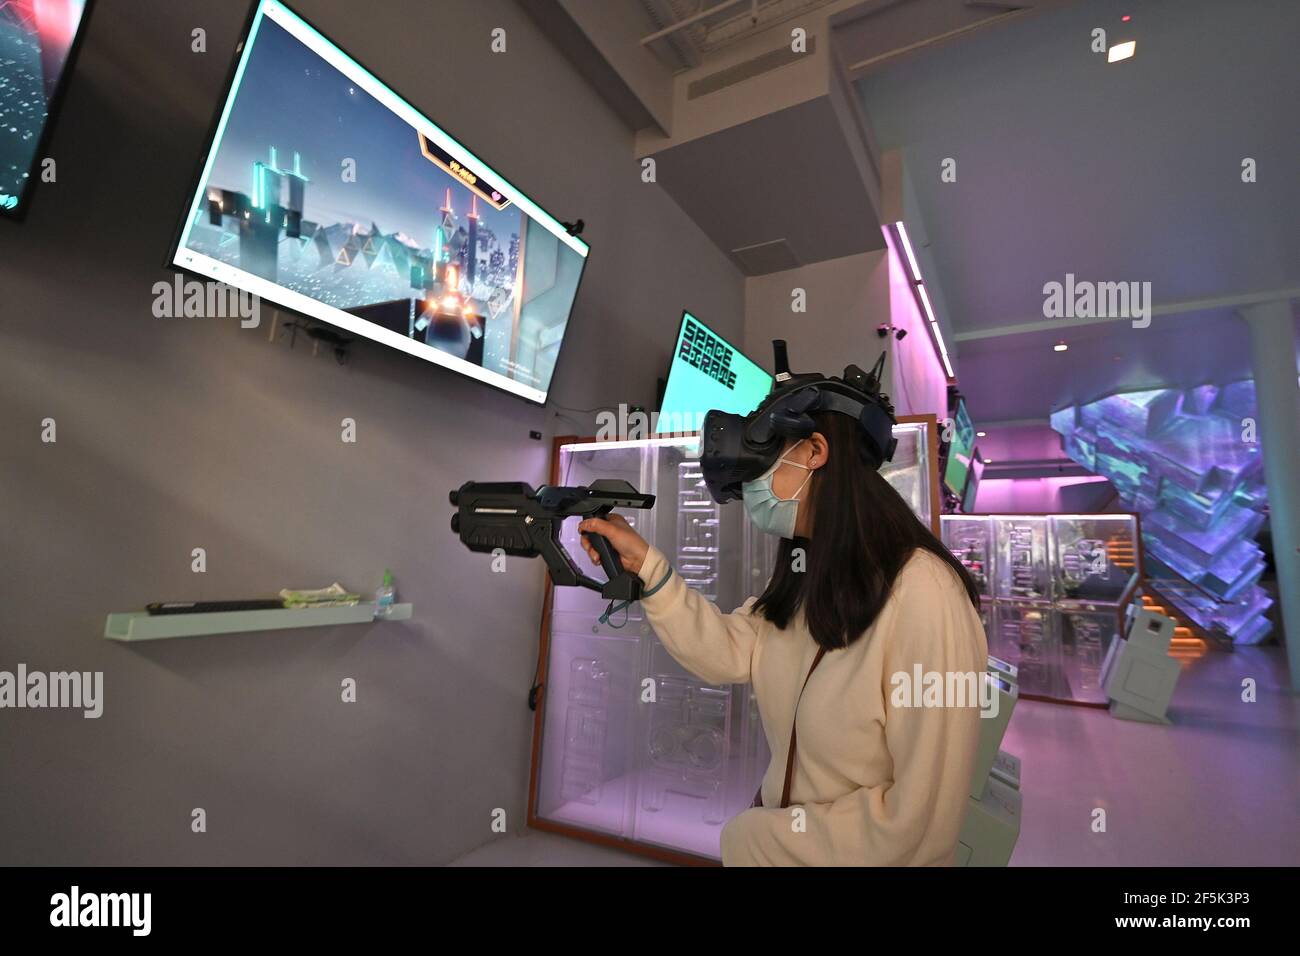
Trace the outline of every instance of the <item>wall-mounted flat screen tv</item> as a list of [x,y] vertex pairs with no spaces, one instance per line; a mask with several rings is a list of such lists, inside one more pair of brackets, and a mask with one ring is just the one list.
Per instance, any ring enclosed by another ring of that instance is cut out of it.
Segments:
[[589,246],[522,192],[278,0],[259,0],[253,11],[170,264],[209,280],[218,280],[274,303],[537,402],[545,402],[588,253]]
[[950,493],[960,498],[964,492],[975,440],[974,429],[964,399],[958,399],[953,415],[954,430],[944,470],[943,483]]
[[743,415],[753,411],[771,391],[773,377],[689,312],[683,312],[656,430],[660,433],[699,431],[705,414],[712,409]]
[[0,4],[0,213],[18,219],[25,213],[33,183],[42,172],[39,166],[67,75],[71,68],[87,19],[89,0],[3,0]]

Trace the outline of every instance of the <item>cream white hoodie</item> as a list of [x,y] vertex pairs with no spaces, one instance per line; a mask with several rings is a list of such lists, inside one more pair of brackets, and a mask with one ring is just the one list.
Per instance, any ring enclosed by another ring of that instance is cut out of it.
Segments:
[[[817,649],[800,613],[783,631],[750,610],[754,597],[730,615],[687,587],[675,572],[661,590],[641,602],[651,624],[671,655],[699,678],[717,684],[752,683],[772,758],[762,782],[763,807],[745,810],[723,827],[721,846],[724,865],[949,865],[965,813],[979,732],[979,710],[975,707],[896,707],[894,675],[936,672],[984,673],[988,648],[980,619],[953,570],[933,554],[918,549],[900,573],[891,596],[867,632],[847,648],[828,651],[809,680],[799,704],[796,755],[789,809],[779,809],[795,703]],[[670,567],[663,554],[652,546],[639,574],[650,587],[660,582]]]

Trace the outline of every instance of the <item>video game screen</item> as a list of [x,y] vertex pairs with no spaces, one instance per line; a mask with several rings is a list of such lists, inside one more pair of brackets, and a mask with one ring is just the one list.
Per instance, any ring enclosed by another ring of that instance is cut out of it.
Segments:
[[0,212],[14,217],[22,214],[33,179],[40,175],[39,154],[78,35],[85,20],[87,0],[0,0]]
[[221,282],[540,403],[545,401],[588,252],[588,245],[277,0],[262,0],[258,6],[171,264]]
[[943,478],[944,484],[951,493],[960,497],[965,489],[975,439],[974,428],[963,399],[959,399],[953,416],[954,434],[950,445]]
[[677,433],[700,431],[705,413],[713,409],[743,415],[753,411],[771,391],[773,377],[689,312],[684,311],[656,429],[656,433]]

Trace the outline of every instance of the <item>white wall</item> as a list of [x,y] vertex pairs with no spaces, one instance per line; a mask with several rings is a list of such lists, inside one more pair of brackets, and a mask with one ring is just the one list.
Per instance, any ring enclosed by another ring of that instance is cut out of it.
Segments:
[[[770,371],[772,338],[788,340],[792,370],[839,375],[850,362],[869,369],[885,343],[876,333],[877,326],[890,321],[909,332],[902,341],[891,340],[886,387],[899,415],[933,413],[942,419],[946,413],[946,381],[898,262],[885,249],[823,262],[745,280],[745,352]],[[807,313],[792,312],[792,291],[798,287],[806,291]]]
[[[772,367],[771,339],[786,338],[793,372],[817,371],[838,376],[849,362],[868,368],[880,352],[881,342],[874,331],[878,324],[888,319],[889,299],[883,252],[877,251],[836,259],[745,280],[745,310],[744,351],[770,371]],[[806,313],[792,311],[794,289],[803,289],[806,297]]]
[[620,78],[634,93],[656,123],[666,131],[672,128],[674,74],[648,48],[641,45],[641,38],[655,31],[655,24],[643,10],[632,4],[611,3],[607,0],[561,0],[561,5],[580,27],[588,39],[617,72]]
[[1058,478],[984,479],[979,485],[974,509],[975,513],[1091,513],[1101,510],[1115,510],[1119,507],[1114,498],[1114,489],[1106,478],[1098,476],[1071,478]]

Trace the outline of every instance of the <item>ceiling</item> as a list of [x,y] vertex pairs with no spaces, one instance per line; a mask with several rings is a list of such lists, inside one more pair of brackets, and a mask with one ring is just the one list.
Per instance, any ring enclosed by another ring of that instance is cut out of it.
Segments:
[[[884,239],[874,211],[828,98],[820,97],[675,146],[656,154],[659,183],[721,249],[730,253],[744,274],[757,275],[883,248]],[[843,184],[843,188],[826,188],[831,184]]]
[[[1015,423],[1006,450],[1055,442],[1045,423],[1051,410],[1121,390],[1230,381],[1251,374],[1246,327],[1235,311],[1244,302],[1300,297],[1300,124],[1295,121],[1300,85],[1293,44],[1300,31],[1299,0],[758,0],[526,0],[529,10],[550,10],[543,26],[570,54],[638,134],[638,156],[655,156],[659,183],[746,275],[759,275],[881,248],[879,196],[868,189],[886,151],[900,152],[917,216],[929,283],[938,289],[957,377],[977,424]],[[1081,281],[1149,283],[1152,322],[1142,329],[1127,321],[1054,318],[1044,314],[1044,285],[1072,276]],[[787,22],[814,25],[809,38],[833,53],[813,88],[797,65],[765,63]],[[1090,48],[1096,27],[1106,29],[1108,45],[1136,39],[1136,56],[1113,64]],[[1241,182],[1242,160],[1256,161],[1257,182]],[[658,40],[656,35],[702,11],[707,16]],[[727,85],[709,93],[694,87],[727,73]],[[957,182],[941,181],[941,163],[956,160]]]
[[[958,379],[977,420],[1044,419],[1049,409],[1126,388],[1225,380],[1250,374],[1245,327],[1232,308],[1237,298],[1274,291],[1300,296],[1300,125],[1295,121],[1300,85],[1293,44],[1300,33],[1300,4],[1290,0],[1146,0],[1142,3],[1095,0],[1004,22],[861,78],[856,85],[881,147],[902,149],[954,330]],[[1067,272],[1082,280],[1149,282],[1156,315],[1146,330],[1122,321],[1088,325],[1044,318],[1044,283],[1065,281]],[[1136,38],[1136,56],[1115,64],[1089,50],[1091,30],[1107,28],[1110,43]],[[1258,182],[1241,182],[1243,156],[1257,160]],[[941,162],[957,160],[957,182],[940,181]],[[1051,346],[1064,338],[1071,350],[1055,354]]]
[[[1225,382],[1251,376],[1248,332],[1244,322],[1225,309],[1154,318],[1149,329],[1135,329],[1128,323],[1081,326],[1068,332],[1040,331],[960,342],[959,384],[976,419],[986,422],[1039,418],[1045,420],[1051,410],[1092,400],[1120,389],[1192,386],[1209,382]],[[1055,344],[1065,340],[1069,350],[1054,352]]]
[[656,27],[654,40],[645,45],[671,69],[684,69],[700,65],[712,54],[743,38],[830,3],[833,0],[639,0],[640,5]]

